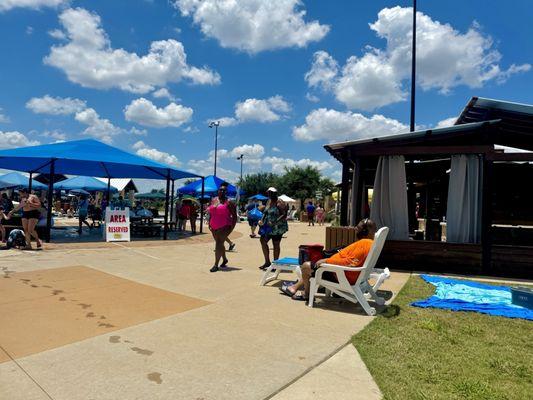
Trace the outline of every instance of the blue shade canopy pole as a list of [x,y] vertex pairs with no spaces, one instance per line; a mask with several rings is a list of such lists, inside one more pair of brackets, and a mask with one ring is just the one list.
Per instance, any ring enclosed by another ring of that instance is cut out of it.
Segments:
[[173,222],[177,223],[177,213],[176,216],[176,221],[173,221],[174,205],[174,193],[175,187],[174,189],[175,182],[176,181],[172,180],[171,187],[171,191],[170,208],[169,213],[170,211],[170,220],[172,224]]
[[110,192],[111,188],[110,179],[112,178],[108,177],[107,190],[106,197],[107,197],[106,201],[107,199],[107,204],[109,207],[110,196]]
[[[50,163],[49,178],[48,197],[47,218],[46,239],[47,244],[50,242],[51,234],[52,209],[53,195],[53,189],[55,170],[55,159],[52,159]],[[31,237],[30,240],[31,242]]]
[[165,207],[164,222],[164,234],[163,239],[167,241],[168,229],[168,221],[169,201],[170,181],[170,170],[167,175],[166,184]]
[[200,232],[201,233],[203,233],[204,211],[204,207],[202,203],[203,198],[204,200],[205,190],[205,177],[202,177],[201,194],[200,203],[201,213]]
[[30,172],[29,176],[28,191],[30,194],[32,190],[32,174],[34,173]]

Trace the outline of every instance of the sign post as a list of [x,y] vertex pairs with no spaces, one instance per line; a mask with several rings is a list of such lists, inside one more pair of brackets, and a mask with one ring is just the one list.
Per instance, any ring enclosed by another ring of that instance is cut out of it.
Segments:
[[130,217],[129,209],[127,206],[124,210],[118,209],[114,210],[109,207],[107,207],[105,215],[105,237],[107,242],[118,241],[130,241]]

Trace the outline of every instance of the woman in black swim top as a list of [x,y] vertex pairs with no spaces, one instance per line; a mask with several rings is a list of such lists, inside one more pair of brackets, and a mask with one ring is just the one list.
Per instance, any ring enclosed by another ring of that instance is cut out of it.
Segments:
[[9,212],[9,218],[16,210],[22,209],[22,213],[21,217],[23,229],[25,234],[27,244],[25,249],[31,249],[31,236],[35,238],[38,250],[42,247],[42,244],[35,229],[41,214],[40,210],[41,204],[37,196],[33,194],[29,194],[23,189],[19,190],[20,200],[20,204]]

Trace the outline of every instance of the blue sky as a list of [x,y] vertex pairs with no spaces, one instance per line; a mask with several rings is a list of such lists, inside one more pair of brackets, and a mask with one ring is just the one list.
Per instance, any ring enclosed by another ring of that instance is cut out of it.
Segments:
[[[3,56],[0,65],[0,144],[1,148],[94,137],[133,152],[203,174],[212,173],[213,130],[207,127],[209,120],[219,119],[219,175],[228,180],[236,179],[239,169],[238,154],[245,154],[244,172],[282,171],[284,166],[315,165],[334,179],[339,179],[341,166],[322,149],[325,143],[404,131],[409,123],[409,27],[412,14],[409,1],[354,1],[242,0],[232,4],[229,0],[116,0],[112,1],[24,0],[24,7],[14,0],[0,0],[0,51]],[[457,115],[472,95],[533,104],[533,75],[532,8],[529,0],[498,2],[449,0],[445,2],[419,1],[417,126],[434,126]]]

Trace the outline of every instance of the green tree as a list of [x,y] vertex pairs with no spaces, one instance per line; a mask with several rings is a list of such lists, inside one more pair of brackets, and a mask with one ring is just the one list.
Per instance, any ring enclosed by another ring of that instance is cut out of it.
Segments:
[[321,182],[323,179],[318,169],[314,167],[309,166],[305,167],[296,167],[286,168],[284,173],[280,178],[280,191],[291,197],[300,198],[302,208],[303,209],[305,198],[314,198],[317,191],[321,190]]
[[238,185],[241,189],[245,191],[245,197],[252,196],[259,193],[265,195],[268,188],[272,186],[277,187],[280,177],[272,173],[260,172],[261,173],[248,174],[243,177],[242,182],[239,178]]

